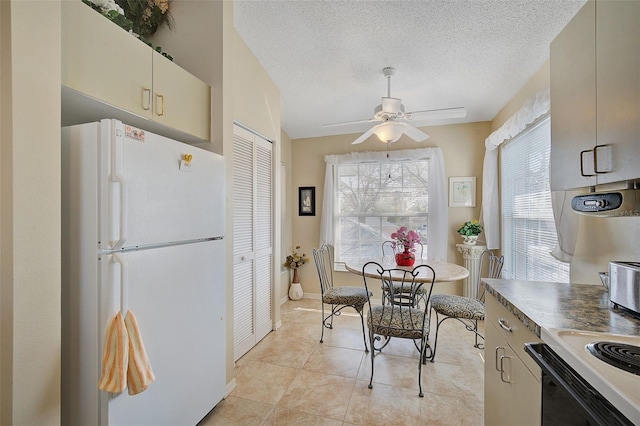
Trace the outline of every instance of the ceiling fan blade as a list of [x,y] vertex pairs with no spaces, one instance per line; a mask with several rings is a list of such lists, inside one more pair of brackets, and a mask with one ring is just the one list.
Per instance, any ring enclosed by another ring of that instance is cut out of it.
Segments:
[[363,142],[373,134],[375,126],[374,127],[374,128],[369,129],[354,141],[353,140],[352,144],[359,144]]
[[332,127],[346,125],[357,124],[373,122],[378,121],[374,118],[369,118],[371,119],[367,119],[352,121],[335,123],[325,124],[321,126],[323,127]]
[[430,136],[415,127],[407,123],[398,122],[397,124],[404,126],[403,133],[417,142],[421,142],[427,140]]
[[405,118],[409,120],[439,119],[452,118],[462,118],[466,117],[467,113],[466,108],[462,107],[454,107],[452,108],[435,109],[429,110],[417,111],[409,112],[405,113]]

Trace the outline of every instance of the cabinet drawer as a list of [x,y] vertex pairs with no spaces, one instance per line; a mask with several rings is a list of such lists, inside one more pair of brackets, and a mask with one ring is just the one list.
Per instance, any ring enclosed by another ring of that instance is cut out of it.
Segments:
[[493,325],[499,332],[516,354],[523,362],[535,377],[540,379],[541,371],[539,366],[535,362],[524,350],[524,343],[533,342],[539,342],[543,341],[530,330],[514,315],[510,312],[493,296],[487,294],[486,301],[486,317],[489,323]]

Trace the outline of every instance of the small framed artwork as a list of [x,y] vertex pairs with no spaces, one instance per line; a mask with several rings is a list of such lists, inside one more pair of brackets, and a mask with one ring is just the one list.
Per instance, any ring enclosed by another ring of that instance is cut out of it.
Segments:
[[449,207],[476,207],[476,177],[450,177],[449,180],[450,185],[449,202]]
[[299,216],[315,216],[315,187],[299,187]]

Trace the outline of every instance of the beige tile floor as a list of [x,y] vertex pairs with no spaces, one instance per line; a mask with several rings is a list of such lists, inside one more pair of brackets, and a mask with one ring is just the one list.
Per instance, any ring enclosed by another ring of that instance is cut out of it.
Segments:
[[282,305],[282,327],[267,336],[236,363],[235,372],[237,387],[199,425],[204,426],[227,425],[483,425],[483,351],[473,347],[473,334],[465,330],[462,324],[454,320],[446,320],[441,327],[436,362],[423,365],[422,376],[424,398],[418,398],[418,354],[411,340],[394,339],[375,360],[375,371],[373,389],[368,389],[371,367],[371,357],[365,352],[359,317],[354,310],[347,308],[334,322],[334,330],[325,329],[324,343],[319,343],[321,328],[320,300],[303,299],[298,301],[289,301]]

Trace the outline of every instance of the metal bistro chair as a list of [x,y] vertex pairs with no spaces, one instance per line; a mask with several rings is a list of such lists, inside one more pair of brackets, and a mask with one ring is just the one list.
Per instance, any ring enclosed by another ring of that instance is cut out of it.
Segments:
[[452,318],[456,319],[462,323],[467,330],[475,333],[475,348],[483,349],[485,345],[478,342],[478,336],[484,341],[484,336],[478,332],[478,320],[483,321],[485,317],[484,292],[484,286],[480,286],[481,277],[483,272],[483,265],[488,262],[488,269],[487,278],[499,278],[501,273],[504,261],[504,256],[496,257],[491,250],[485,250],[480,257],[478,273],[477,294],[477,298],[473,298],[455,295],[441,294],[434,295],[431,299],[431,307],[436,315],[436,328],[433,346],[433,352],[430,360],[434,363],[437,347],[437,342],[440,325],[446,320]]
[[[363,315],[364,306],[368,301],[368,295],[366,290],[361,287],[348,286],[338,287],[334,287],[333,274],[333,247],[326,244],[312,250],[318,274],[320,283],[322,299],[322,331],[320,343],[323,343],[324,330],[325,328],[333,329],[333,318],[340,315],[342,310],[346,307],[351,307],[355,309],[360,316],[362,328],[365,351],[369,353],[366,338]],[[331,304],[331,313],[325,317],[324,304]]]
[[[398,253],[397,248],[394,248],[394,241],[384,241],[382,244],[382,255],[384,260],[390,262],[395,265],[395,254]],[[418,297],[414,299],[417,305],[413,307],[427,309],[427,288],[423,285],[418,291]],[[422,258],[424,250],[424,246],[419,243],[415,243],[416,249],[416,261],[420,261]],[[406,292],[403,291],[401,283],[392,283],[395,293],[399,295]],[[388,303],[387,293],[383,286],[382,299],[383,304]]]
[[[369,313],[367,319],[367,324],[369,331],[369,340],[372,346],[371,355],[371,376],[368,388],[373,389],[374,361],[377,352],[382,351],[389,343],[392,338],[412,339],[419,353],[418,361],[419,365],[418,372],[419,396],[424,397],[421,384],[421,372],[422,366],[431,355],[431,350],[428,342],[429,326],[429,319],[425,310],[416,308],[415,300],[423,286],[427,289],[426,300],[427,304],[435,281],[435,272],[429,265],[420,265],[411,270],[394,268],[386,269],[377,262],[368,262],[363,267],[362,273],[365,287],[370,298],[372,293],[368,290],[374,284],[370,281],[380,280],[387,295],[388,303],[374,306],[369,298]],[[417,282],[416,278],[419,274],[431,276],[427,283]],[[403,284],[403,293],[397,293],[395,289],[395,282]],[[407,293],[411,299],[407,302],[406,297]],[[376,346],[376,342],[382,344]]]

